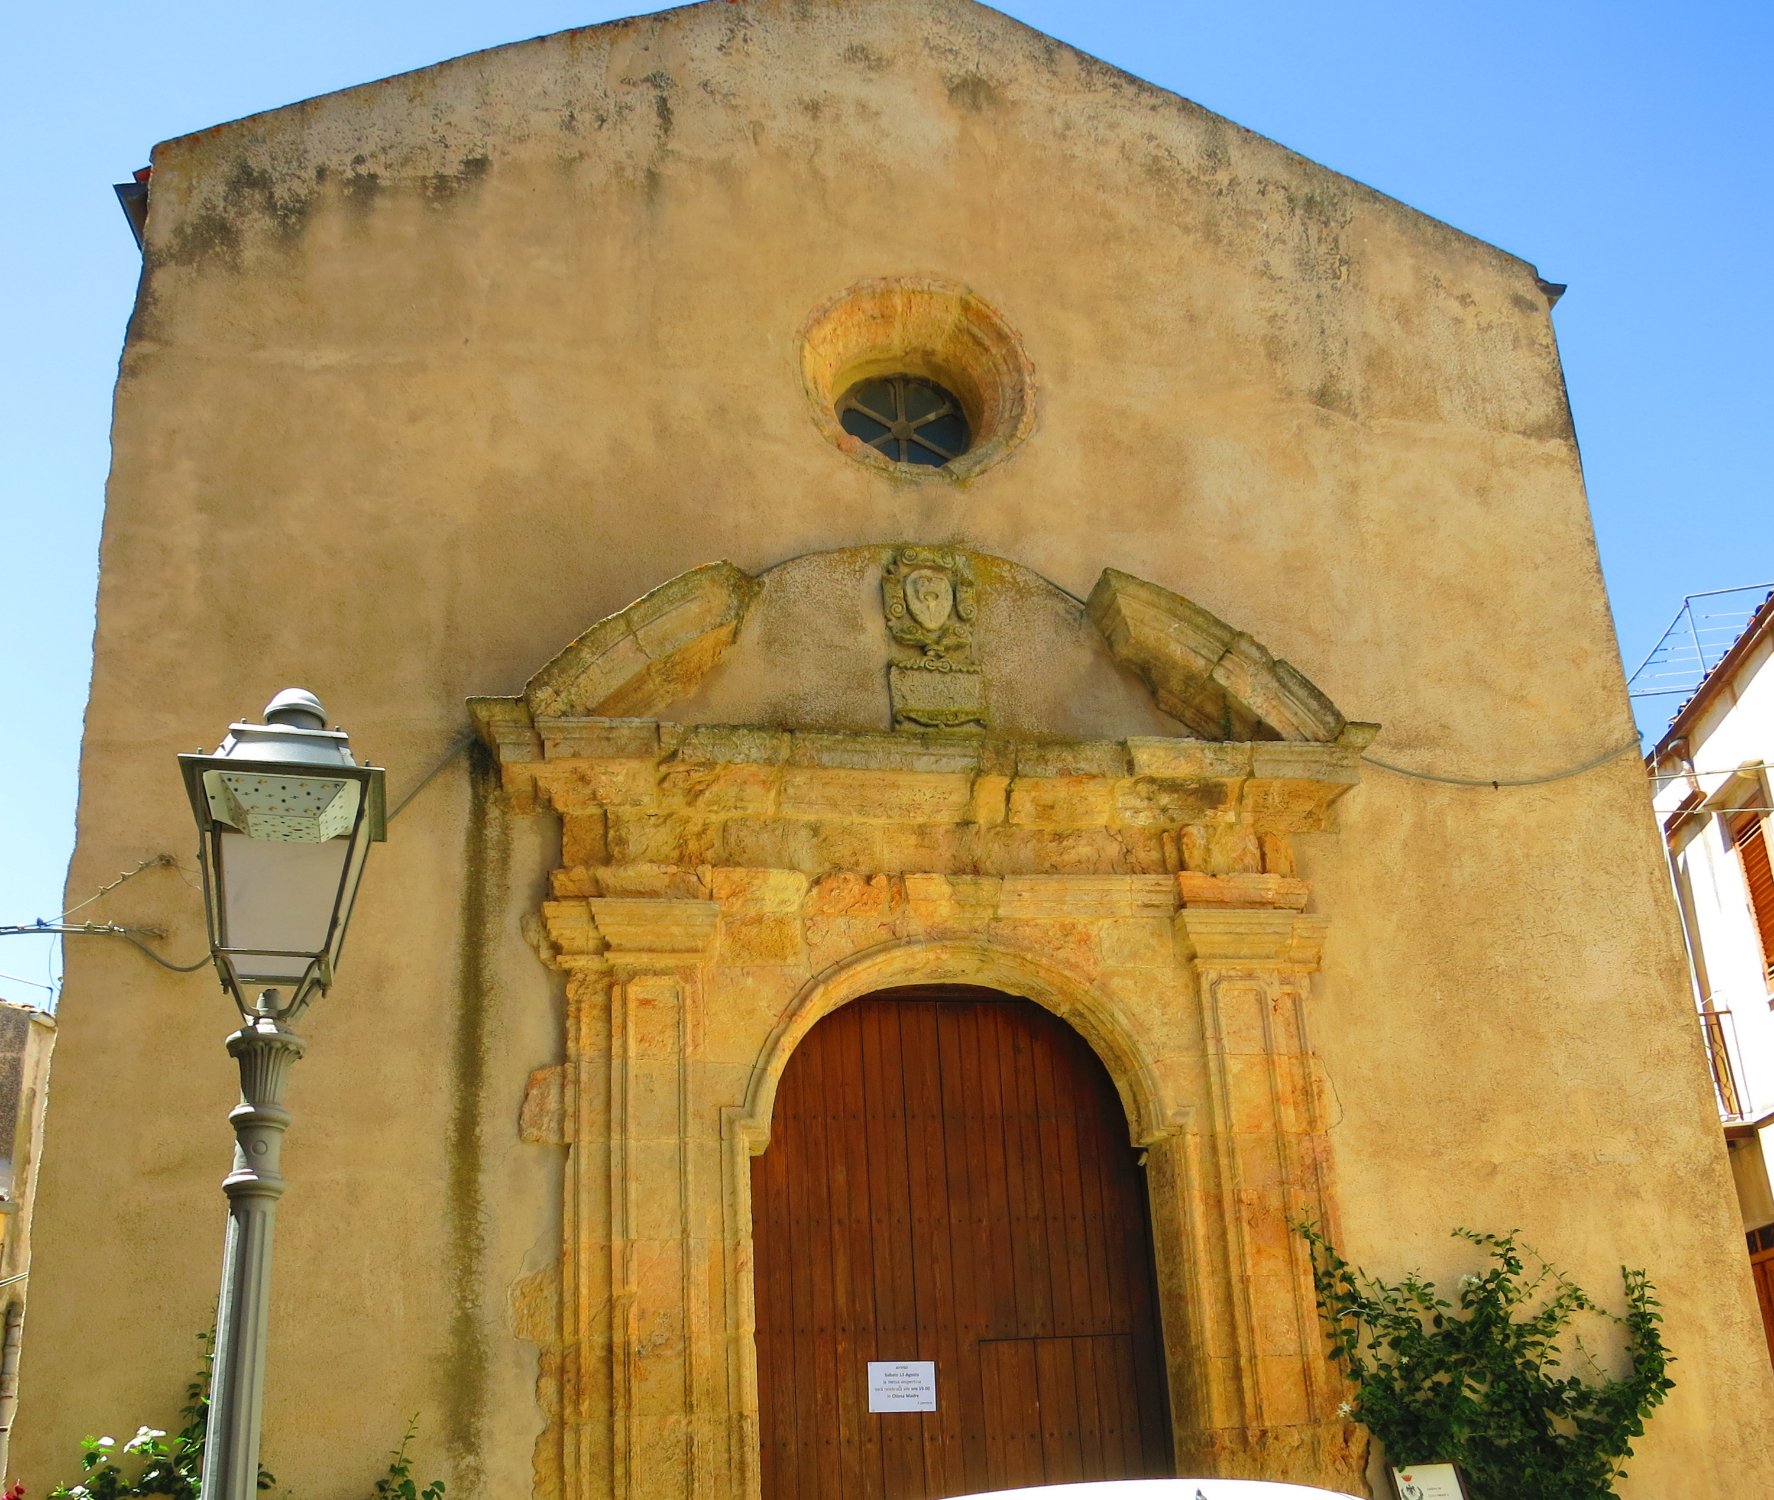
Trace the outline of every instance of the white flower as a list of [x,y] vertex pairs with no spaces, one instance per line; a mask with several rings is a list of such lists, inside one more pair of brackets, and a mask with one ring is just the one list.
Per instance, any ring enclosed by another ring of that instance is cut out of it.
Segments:
[[71,1500],[79,1500],[79,1497],[86,1497],[91,1492],[83,1485],[77,1485],[67,1492]]
[[1348,1419],[1352,1417],[1354,1413],[1354,1409],[1350,1402],[1344,1401],[1339,1404],[1337,1411],[1338,1418]]
[[124,1445],[124,1451],[131,1453],[139,1451],[152,1442],[167,1435],[164,1430],[150,1428],[144,1425],[138,1429],[137,1435]]
[[1462,1289],[1470,1289],[1480,1284],[1480,1279],[1476,1274],[1469,1273],[1461,1275],[1459,1284]]
[[114,1446],[114,1439],[109,1436],[102,1436],[97,1441],[98,1447],[107,1448]]

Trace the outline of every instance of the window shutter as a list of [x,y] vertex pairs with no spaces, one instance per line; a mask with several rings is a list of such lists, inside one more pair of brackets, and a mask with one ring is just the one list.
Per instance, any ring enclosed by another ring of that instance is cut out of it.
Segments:
[[1774,871],[1771,867],[1762,818],[1751,816],[1737,826],[1734,836],[1761,942],[1766,977],[1774,978]]

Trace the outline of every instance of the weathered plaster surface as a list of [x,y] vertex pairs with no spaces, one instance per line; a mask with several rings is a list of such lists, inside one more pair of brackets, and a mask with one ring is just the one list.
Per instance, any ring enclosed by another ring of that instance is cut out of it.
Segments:
[[[1524,775],[1579,764],[1631,734],[1546,302],[1528,265],[962,0],[754,0],[708,5],[501,49],[172,141],[157,148],[145,278],[120,370],[73,899],[145,855],[191,848],[170,760],[292,681],[310,684],[402,793],[460,738],[469,695],[513,696],[568,641],[684,571],[724,559],[753,579],[798,556],[905,538],[1009,558],[1083,600],[1106,567],[1151,580],[1256,637],[1354,717],[1383,723],[1386,759],[1470,775]],[[1642,1445],[1627,1497],[1752,1489],[1769,1467],[1768,1380],[1640,770],[1631,759],[1531,790],[1469,790],[1370,773],[1338,802],[1338,831],[1289,835],[1312,919],[1328,919],[1320,975],[1288,982],[1310,1012],[1347,1251],[1376,1270],[1458,1274],[1449,1227],[1517,1228],[1586,1284],[1606,1289],[1622,1261],[1647,1267],[1665,1295],[1679,1386]],[[550,902],[615,899],[550,883],[550,873],[623,864],[563,823],[500,806],[497,833],[458,763],[414,800],[371,865],[343,970],[293,1084],[266,1430],[268,1463],[307,1500],[360,1494],[411,1412],[462,1497],[526,1494],[539,1439],[562,1421],[535,1393],[552,1355],[510,1335],[509,1315],[600,1203],[563,1197],[570,1149],[519,1140],[532,1072],[565,1064],[589,981],[546,968],[522,932]],[[15,1472],[37,1487],[62,1476],[79,1434],[172,1415],[215,1293],[230,1097],[225,1008],[201,974],[179,978],[96,942],[70,950],[39,1202]],[[896,275],[967,287],[1019,333],[1035,378],[1033,427],[1004,461],[960,484],[888,476],[839,452],[809,415],[801,360],[808,318],[849,286]],[[824,973],[814,923],[911,923],[916,875],[951,882],[966,822],[946,822],[953,847],[785,859],[701,861],[822,881],[858,869],[882,874],[881,915],[753,911],[733,919],[764,970]],[[774,677],[765,638],[694,636],[732,658],[732,683],[703,674],[709,728],[745,679],[764,731],[870,731],[845,643],[817,635]],[[1136,696],[1138,663],[1059,655],[993,667],[1027,679],[1025,739],[1120,744],[1177,732]],[[91,914],[168,928],[172,956],[195,956],[201,927],[190,862],[135,879]],[[1121,962],[1099,932],[1075,937],[1074,983],[1107,1003]],[[675,968],[634,992],[683,1024],[709,996]],[[1000,883],[967,920],[1010,933]],[[1048,877],[1102,877],[1102,849],[1087,851]],[[452,1422],[477,1409],[472,1466]],[[484,1343],[484,1364],[457,1358],[464,1328]],[[1158,1005],[1150,971],[1128,1004]]]

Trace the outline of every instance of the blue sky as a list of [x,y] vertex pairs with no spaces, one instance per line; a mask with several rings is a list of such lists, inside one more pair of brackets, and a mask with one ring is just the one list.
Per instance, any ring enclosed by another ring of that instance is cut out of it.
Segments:
[[[1774,6],[1763,0],[1704,3],[1442,3],[1150,0],[1009,0],[1000,9],[1536,263],[1545,278],[1571,284],[1555,315],[1606,575],[1628,669],[1638,664],[1686,593],[1774,579],[1774,520],[1769,474],[1774,222]],[[111,191],[163,138],[470,51],[655,7],[596,3],[321,0],[276,7],[231,3],[75,4],[13,7],[6,20],[0,123],[6,143],[1,386],[5,463],[0,468],[0,621],[9,722],[0,759],[0,924],[56,917],[73,833],[78,742],[86,689],[112,384],[140,261]],[[52,943],[30,936],[0,940],[0,997],[44,1004],[56,966]],[[167,759],[167,796],[180,796],[171,745],[141,747]]]

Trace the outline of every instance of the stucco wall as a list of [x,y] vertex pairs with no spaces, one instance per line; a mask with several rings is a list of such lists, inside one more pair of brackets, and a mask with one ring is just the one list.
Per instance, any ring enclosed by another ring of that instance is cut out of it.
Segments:
[[[156,150],[144,283],[121,366],[73,894],[81,899],[120,867],[193,842],[171,761],[292,681],[311,686],[402,795],[464,732],[466,695],[513,692],[572,635],[679,571],[723,556],[752,572],[803,553],[881,539],[955,540],[1020,561],[1080,596],[1111,565],[1183,592],[1287,657],[1352,717],[1384,723],[1376,755],[1429,769],[1508,778],[1574,766],[1631,737],[1546,301],[1530,267],[985,10],[955,1],[716,4],[502,49],[170,142]],[[1604,1296],[1621,1262],[1646,1266],[1665,1295],[1678,1387],[1643,1444],[1628,1496],[1742,1489],[1766,1465],[1769,1382],[1640,767],[1630,755],[1576,779],[1495,792],[1368,774],[1331,834],[1299,839],[1329,939],[1310,1021],[1339,1105],[1331,1127],[1347,1252],[1378,1272],[1457,1273],[1451,1227],[1515,1228]],[[560,1165],[515,1135],[524,1078],[559,1056],[561,989],[521,936],[559,854],[549,819],[508,817],[461,760],[404,810],[372,862],[337,989],[313,1015],[293,1088],[264,1457],[304,1500],[360,1493],[411,1412],[460,1496],[526,1494],[536,1431],[534,1351],[509,1336],[507,1290],[552,1251]],[[44,1168],[15,1472],[33,1486],[64,1477],[79,1433],[170,1416],[215,1294],[232,1088],[215,985],[93,942],[70,952]],[[813,310],[860,279],[917,273],[971,287],[1020,333],[1037,376],[1035,430],[1005,462],[965,484],[898,481],[837,452],[816,429],[801,385],[799,332]],[[94,914],[167,927],[176,958],[201,946],[189,857],[126,885]]]

